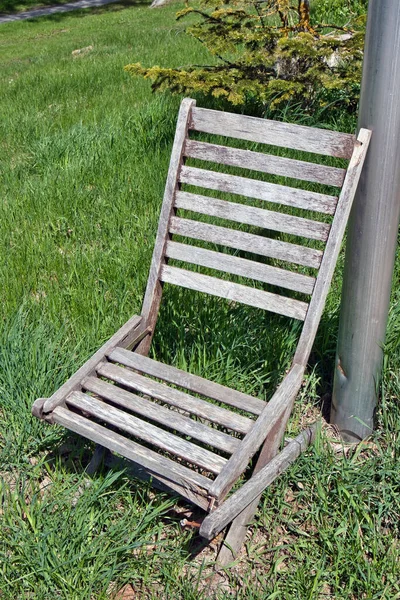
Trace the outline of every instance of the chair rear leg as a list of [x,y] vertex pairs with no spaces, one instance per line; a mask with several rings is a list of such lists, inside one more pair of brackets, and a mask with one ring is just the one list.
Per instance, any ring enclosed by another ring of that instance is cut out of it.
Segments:
[[[227,533],[218,555],[215,568],[224,567],[234,561],[244,542],[248,528],[255,515],[261,496],[260,495],[239,514],[232,522]],[[273,428],[263,446],[254,470],[254,474],[263,467],[278,453],[280,444],[286,428],[287,421],[290,415],[289,411],[282,416]]]
[[97,443],[92,457],[86,469],[87,475],[92,476],[100,467],[105,461],[106,457],[109,452],[110,451],[106,448]]

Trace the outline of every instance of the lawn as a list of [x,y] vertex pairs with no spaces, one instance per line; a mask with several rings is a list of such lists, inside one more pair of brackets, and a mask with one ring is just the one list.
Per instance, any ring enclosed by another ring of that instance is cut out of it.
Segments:
[[[0,262],[2,319],[0,333],[0,599],[109,599],[129,583],[140,598],[196,599],[213,597],[323,599],[400,598],[399,528],[400,498],[398,459],[400,454],[399,303],[400,258],[396,263],[377,431],[367,443],[345,453],[331,443],[329,430],[325,427],[316,445],[265,493],[242,555],[226,576],[225,587],[219,591],[208,581],[208,563],[215,559],[215,547],[197,556],[199,541],[191,531],[182,531],[179,521],[191,508],[130,479],[124,472],[104,471],[89,478],[84,472],[93,448],[85,440],[31,418],[30,407],[37,396],[48,396],[131,315],[140,312],[180,98],[151,95],[149,83],[128,77],[122,66],[134,62],[170,66],[207,61],[201,46],[183,34],[184,24],[174,22],[175,5],[151,12],[146,4],[130,3],[0,26],[0,171],[1,175]],[[245,307],[230,308],[211,300],[203,314],[197,314],[196,306],[170,290],[166,296],[154,347],[157,357],[263,398],[276,380],[267,345],[272,340],[282,366],[288,360],[296,331],[290,328],[267,330],[265,318]],[[288,431],[292,434],[318,415],[321,402],[331,391],[341,279],[342,255],[312,356],[306,381]],[[339,114],[334,126],[353,130],[354,117]],[[209,312],[213,311],[213,328],[205,327]]]

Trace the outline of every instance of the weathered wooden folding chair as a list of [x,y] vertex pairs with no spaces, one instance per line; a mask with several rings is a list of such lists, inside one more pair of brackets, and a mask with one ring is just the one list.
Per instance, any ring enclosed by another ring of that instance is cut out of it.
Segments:
[[[177,492],[209,513],[202,523],[200,533],[209,540],[233,521],[221,561],[226,562],[240,547],[262,491],[309,443],[313,431],[302,434],[277,454],[294,401],[300,387],[321,316],[370,138],[370,131],[362,129],[356,139],[352,135],[199,108],[192,99],[185,99],[181,105],[153,257],[141,316],[134,316],[49,399],[37,399],[32,414],[51,423],[57,423],[132,461],[138,475],[151,480],[153,484]],[[147,357],[157,320],[164,282],[267,310],[304,322],[292,365],[269,402],[209,381]],[[190,132],[199,132],[350,160],[346,169],[308,162],[196,140]],[[258,200],[269,208],[224,200],[187,191],[187,185]],[[324,251],[277,239],[276,232],[325,243]],[[195,220],[196,213],[241,223],[239,230]],[[304,181],[342,188],[339,197],[304,189]],[[228,495],[261,447],[253,475],[235,493]],[[333,216],[328,223],[287,213],[293,209]],[[268,182],[265,174],[298,179],[297,188]],[[228,174],[217,170],[221,165],[245,169],[253,172],[251,177]],[[214,164],[213,171],[188,165],[187,158]],[[254,280],[254,286],[229,281],[227,274]],[[293,265],[313,269],[316,277],[294,270]],[[175,261],[196,265],[196,271],[178,267]],[[311,297],[308,303],[293,296],[293,291]],[[203,242],[225,247],[223,251],[210,250]],[[189,219],[179,216],[182,209],[195,216]],[[201,273],[201,268],[213,270],[215,275]],[[243,230],[245,225],[253,228],[251,233]]]

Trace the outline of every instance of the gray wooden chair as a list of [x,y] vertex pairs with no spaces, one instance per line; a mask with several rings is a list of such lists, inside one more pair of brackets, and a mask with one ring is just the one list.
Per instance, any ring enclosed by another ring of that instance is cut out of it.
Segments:
[[[32,414],[51,423],[57,423],[132,461],[139,476],[181,495],[208,512],[199,530],[202,536],[211,539],[228,524],[232,523],[221,562],[226,562],[240,547],[262,491],[311,442],[313,431],[307,430],[277,454],[294,401],[300,387],[321,316],[371,135],[370,131],[362,129],[357,136],[199,108],[193,99],[185,99],[181,104],[153,257],[141,315],[133,317],[50,398],[36,400]],[[164,282],[188,288],[283,315],[304,322],[292,365],[274,394],[267,402],[151,359],[147,357],[157,320]],[[347,169],[282,157],[198,140],[190,132],[199,132],[310,153],[347,159]],[[268,208],[219,199],[188,190],[189,186],[255,199]],[[259,449],[260,453],[253,473],[237,491],[228,495]],[[234,229],[197,220],[199,214],[240,223],[242,227]],[[324,184],[340,190],[339,196],[307,190],[308,182]],[[297,179],[297,188],[266,181],[271,175]],[[214,164],[212,170],[189,166],[187,158]],[[244,168],[252,177],[228,174],[226,166]],[[254,280],[254,286],[228,280],[227,274]],[[315,239],[324,244],[324,250],[301,244]],[[276,233],[296,236],[296,243],[280,240]],[[176,262],[196,265],[195,271],[176,266]],[[224,251],[211,250],[204,242],[224,247]],[[212,276],[200,272],[203,268],[214,271]],[[300,300],[293,292],[301,293],[308,301]],[[179,216],[187,210],[192,218]],[[318,221],[318,212],[325,216]]]

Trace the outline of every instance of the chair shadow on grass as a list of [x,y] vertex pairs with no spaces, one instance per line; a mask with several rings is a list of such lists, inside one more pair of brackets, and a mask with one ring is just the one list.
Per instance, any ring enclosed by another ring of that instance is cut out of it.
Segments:
[[[77,490],[71,497],[71,504],[75,505],[85,490],[90,489],[90,482],[103,475],[120,472],[130,493],[138,495],[138,502],[147,505],[154,501],[154,484],[150,484],[150,477],[147,482],[136,476],[137,470],[144,476],[144,471],[125,458],[117,456],[105,451],[95,470],[90,473],[90,467],[93,456],[97,448],[95,444],[66,429],[58,445],[53,446],[47,455],[46,462],[49,467],[55,469],[61,467],[62,471],[81,476],[82,481]],[[187,536],[182,546],[186,552],[189,560],[194,559],[210,543],[198,535],[198,528],[195,524],[200,521],[204,514],[200,509],[186,501],[180,496],[162,488],[155,490],[161,501],[171,499],[171,507],[158,517],[166,527],[174,523],[183,531],[190,531],[191,535]],[[108,489],[117,491],[122,484],[119,476]]]

